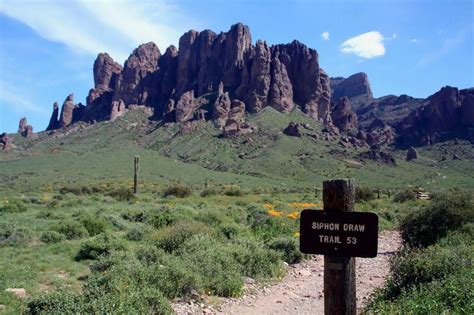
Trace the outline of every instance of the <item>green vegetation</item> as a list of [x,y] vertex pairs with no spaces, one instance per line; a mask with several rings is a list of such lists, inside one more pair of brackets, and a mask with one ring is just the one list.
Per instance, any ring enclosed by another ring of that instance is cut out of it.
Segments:
[[[233,139],[219,138],[220,131],[209,122],[197,122],[198,126],[192,134],[178,135],[178,124],[166,124],[161,128],[155,128],[141,111],[130,111],[113,122],[102,122],[92,125],[76,124],[70,133],[60,130],[53,136],[40,133],[37,141],[12,135],[12,140],[19,149],[0,153],[0,304],[6,305],[6,313],[171,313],[169,300],[201,294],[221,296],[239,296],[246,276],[264,283],[278,280],[285,272],[284,262],[291,264],[305,258],[298,250],[299,212],[306,208],[321,209],[321,182],[327,178],[354,177],[359,187],[357,210],[378,213],[381,230],[398,228],[400,220],[405,241],[417,247],[406,249],[394,262],[393,290],[379,295],[371,305],[371,310],[410,310],[410,298],[416,296],[423,310],[460,310],[460,299],[472,300],[472,281],[459,288],[459,282],[471,274],[472,226],[464,224],[469,204],[457,197],[453,206],[448,197],[436,197],[433,202],[413,200],[413,187],[422,186],[430,193],[456,187],[473,190],[473,148],[466,142],[441,144],[419,149],[421,158],[408,163],[396,151],[397,168],[357,159],[360,150],[341,148],[336,141],[322,141],[322,125],[295,110],[286,116],[266,107],[261,113],[248,116],[248,122],[257,128],[255,133]],[[291,121],[307,124],[302,138],[288,137],[280,132]],[[140,195],[132,194],[133,158],[140,155]],[[29,297],[19,300],[4,290],[13,287],[25,288]],[[457,307],[436,306],[428,300],[429,294]],[[456,153],[461,160],[440,160],[445,151]],[[451,255],[455,261],[447,268],[444,264]],[[427,258],[437,256],[433,264],[425,263]],[[462,305],[466,311],[472,306]]]
[[367,309],[367,313],[395,314],[473,314],[474,307],[474,201],[470,193],[455,191],[436,195],[434,200],[419,211],[409,214],[403,219],[401,224],[405,247],[393,259],[391,269],[391,277],[385,288],[375,294]]

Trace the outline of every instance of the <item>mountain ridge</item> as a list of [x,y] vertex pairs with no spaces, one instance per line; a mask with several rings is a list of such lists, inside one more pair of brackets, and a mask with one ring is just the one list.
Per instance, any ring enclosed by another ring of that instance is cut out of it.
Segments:
[[[236,23],[226,32],[216,33],[210,30],[199,31],[191,30],[182,35],[179,41],[179,49],[170,45],[163,55],[157,45],[151,42],[136,47],[122,67],[106,53],[98,54],[93,67],[94,87],[90,89],[85,105],[74,103],[73,94],[68,95],[60,111],[57,101],[53,105],[53,111],[46,131],[51,132],[61,128],[66,128],[79,121],[90,123],[115,119],[127,111],[138,106],[147,108],[152,121],[183,123],[185,130],[192,131],[197,120],[212,120],[226,138],[252,133],[252,127],[246,121],[247,114],[257,113],[266,107],[271,107],[280,112],[287,113],[296,107],[313,119],[322,122],[331,137],[337,137],[342,133],[351,137],[349,142],[356,146],[390,145],[405,146],[414,145],[418,146],[457,137],[474,141],[474,116],[473,89],[458,90],[452,87],[446,87],[425,99],[418,99],[405,95],[374,98],[367,74],[360,72],[345,78],[328,76],[319,64],[317,51],[296,40],[287,44],[267,45],[266,41],[258,40],[253,44],[249,27],[241,23]],[[445,93],[459,96],[444,97]],[[441,113],[450,113],[449,117],[444,117]]]

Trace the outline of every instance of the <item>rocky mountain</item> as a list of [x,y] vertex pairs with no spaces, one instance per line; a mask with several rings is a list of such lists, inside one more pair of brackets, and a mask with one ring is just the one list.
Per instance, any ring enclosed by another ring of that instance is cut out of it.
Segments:
[[184,34],[179,41],[179,49],[173,46],[168,47],[163,55],[154,43],[143,44],[132,52],[123,67],[117,63],[106,53],[99,54],[94,64],[94,87],[89,92],[86,106],[74,105],[71,94],[64,103],[60,115],[57,104],[53,105],[53,113],[48,130],[65,127],[76,121],[90,122],[113,119],[134,105],[150,107],[153,111],[153,118],[182,123],[196,119],[212,119],[217,121],[216,126],[224,127],[232,104],[237,104],[234,111],[257,113],[265,107],[270,106],[283,113],[289,112],[296,106],[315,119],[323,120],[329,113],[331,91],[329,78],[319,65],[317,52],[297,41],[287,44],[269,46],[265,41],[258,41],[253,45],[249,28],[241,23],[232,26],[228,32],[217,34],[209,30],[199,32],[192,30]]
[[[89,92],[85,105],[75,103],[73,94],[68,95],[61,108],[55,101],[47,131],[65,128],[79,121],[90,123],[107,120],[114,120],[131,109],[142,108],[155,121],[180,123],[182,133],[193,132],[199,120],[212,120],[215,127],[221,129],[223,137],[233,137],[253,132],[255,128],[247,123],[247,113],[259,113],[266,107],[270,107],[282,113],[288,113],[296,107],[312,119],[322,122],[325,133],[324,140],[337,140],[344,147],[366,148],[395,144],[403,147],[425,145],[453,137],[474,139],[474,120],[473,89],[460,90],[450,87],[445,88],[426,99],[419,99],[404,95],[389,95],[374,99],[368,76],[364,73],[357,73],[346,78],[338,77],[330,78],[319,65],[318,52],[295,40],[288,44],[269,45],[261,40],[253,41],[248,27],[240,23],[232,26],[228,32],[215,33],[210,30],[186,32],[179,40],[179,47],[169,46],[164,53],[152,42],[141,45],[133,51],[122,67],[106,53],[99,53],[93,65],[94,86]],[[32,127],[26,124],[26,118],[20,122],[19,133],[26,137],[33,135]],[[287,127],[285,134],[298,134],[296,125]]]
[[468,139],[474,143],[474,88],[459,90],[457,88],[446,86],[436,93],[427,99],[427,104],[413,111],[396,126],[399,136],[399,144],[404,145],[429,145],[444,140],[450,139],[454,137]]

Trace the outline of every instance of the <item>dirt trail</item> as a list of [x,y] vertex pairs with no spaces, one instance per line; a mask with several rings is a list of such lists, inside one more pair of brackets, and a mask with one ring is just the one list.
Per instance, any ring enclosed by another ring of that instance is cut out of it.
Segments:
[[[280,283],[267,287],[259,288],[251,283],[247,284],[244,297],[228,299],[222,299],[220,305],[212,307],[197,304],[184,307],[176,307],[175,310],[180,314],[215,314],[304,314],[324,314],[323,281],[323,256],[314,256],[313,258],[289,267],[288,273]],[[375,288],[383,286],[389,271],[389,258],[397,252],[401,244],[400,235],[395,231],[386,231],[379,235],[378,257],[368,259],[356,258],[356,272],[357,302],[358,308],[364,306],[366,300]]]

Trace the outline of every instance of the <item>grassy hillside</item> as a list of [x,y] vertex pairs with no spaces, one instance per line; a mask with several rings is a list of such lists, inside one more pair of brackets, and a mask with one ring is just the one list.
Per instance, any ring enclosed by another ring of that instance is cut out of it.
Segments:
[[[169,124],[159,127],[151,123],[140,110],[131,111],[113,122],[103,122],[92,125],[78,124],[69,131],[59,131],[53,135],[39,134],[39,140],[30,140],[14,135],[13,142],[18,148],[10,152],[0,152],[0,188],[2,192],[14,191],[46,190],[65,185],[77,184],[82,185],[109,182],[124,186],[130,185],[133,168],[133,156],[139,155],[141,159],[141,178],[146,189],[165,185],[173,181],[180,181],[192,186],[201,187],[208,181],[218,184],[236,184],[248,189],[272,189],[285,190],[312,189],[319,186],[325,178],[354,177],[359,184],[379,189],[403,189],[409,185],[425,187],[428,191],[454,187],[472,189],[474,185],[474,180],[471,175],[474,170],[474,151],[470,143],[446,143],[419,150],[421,158],[413,162],[404,162],[405,151],[392,151],[399,166],[395,167],[368,161],[361,161],[356,157],[362,150],[344,149],[334,141],[322,141],[322,125],[310,119],[296,109],[287,116],[267,107],[261,113],[248,116],[249,123],[258,128],[255,133],[233,139],[220,138],[220,131],[212,126],[212,122],[198,122],[198,127],[192,134],[180,134],[178,124]],[[300,138],[286,136],[281,132],[291,120],[306,124],[310,129],[303,129],[305,135]],[[452,160],[453,153],[461,158]],[[447,159],[441,162],[443,155]]]

